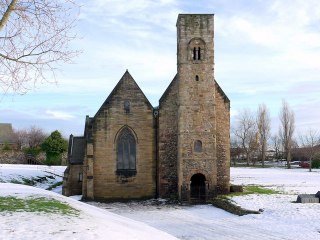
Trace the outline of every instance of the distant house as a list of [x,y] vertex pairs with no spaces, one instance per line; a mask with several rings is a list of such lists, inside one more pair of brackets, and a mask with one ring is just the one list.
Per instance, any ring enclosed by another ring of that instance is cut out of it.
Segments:
[[1,149],[6,146],[8,146],[12,148],[14,148],[16,147],[16,143],[14,137],[12,126],[12,124],[8,123],[0,123],[0,149]]
[[[310,154],[311,150],[309,147],[297,147],[292,149],[292,161],[309,161]],[[319,154],[320,152],[320,145],[316,145],[318,146],[314,146],[313,150],[315,154]]]

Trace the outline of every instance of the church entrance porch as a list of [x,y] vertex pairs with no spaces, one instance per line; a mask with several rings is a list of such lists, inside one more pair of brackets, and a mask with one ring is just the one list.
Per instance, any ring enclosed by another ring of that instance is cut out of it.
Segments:
[[204,175],[200,173],[197,173],[192,176],[190,180],[190,198],[191,202],[205,202],[207,197],[206,185],[206,179]]

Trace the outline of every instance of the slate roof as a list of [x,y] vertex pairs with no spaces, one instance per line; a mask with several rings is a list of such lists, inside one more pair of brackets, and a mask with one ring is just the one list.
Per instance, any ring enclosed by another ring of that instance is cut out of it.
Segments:
[[84,137],[76,137],[72,135],[70,135],[69,142],[68,156],[68,160],[70,164],[83,164],[85,153],[85,147],[86,141]]
[[12,124],[8,123],[0,123],[0,144],[9,143],[14,143],[14,139],[13,134]]

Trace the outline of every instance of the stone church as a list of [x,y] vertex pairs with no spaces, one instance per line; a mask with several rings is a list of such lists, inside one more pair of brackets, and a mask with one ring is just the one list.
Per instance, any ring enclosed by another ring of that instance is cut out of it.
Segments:
[[159,107],[153,107],[128,71],[126,71],[111,93],[93,117],[86,116],[84,136],[69,136],[68,165],[64,175],[63,194],[68,195],[82,194],[84,199],[103,200],[153,198],[175,198],[182,201],[205,200],[229,191],[230,167],[230,101],[214,78],[214,14],[179,14],[177,22],[177,73],[159,101]]

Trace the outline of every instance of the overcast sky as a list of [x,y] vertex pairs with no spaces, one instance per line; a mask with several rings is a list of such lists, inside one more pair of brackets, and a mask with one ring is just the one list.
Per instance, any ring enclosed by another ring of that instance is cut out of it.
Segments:
[[231,101],[231,111],[233,120],[240,110],[246,108],[256,111],[259,104],[265,103],[270,110],[272,121],[272,128],[275,133],[279,128],[278,114],[283,98],[287,101],[296,114],[297,133],[309,128],[320,129],[320,0],[189,0],[185,1],[171,0],[154,1],[150,0],[83,0],[80,14],[79,21],[75,30],[80,37],[73,44],[74,48],[82,49],[83,53],[74,60],[74,64],[61,67],[57,75],[58,85],[46,83],[40,84],[25,95],[12,95],[8,94],[0,96],[0,122],[12,123],[14,128],[26,128],[34,124],[48,132],[58,129],[66,136],[70,134],[79,135],[83,134],[85,115],[94,115],[127,69],[153,105],[157,107],[159,99],[176,73],[176,21],[179,13],[215,13],[215,78]]

